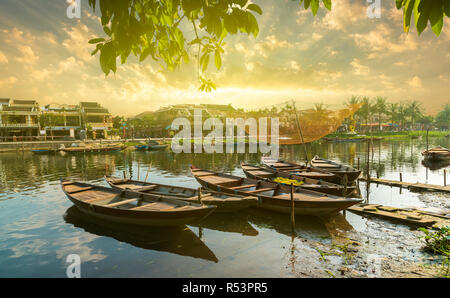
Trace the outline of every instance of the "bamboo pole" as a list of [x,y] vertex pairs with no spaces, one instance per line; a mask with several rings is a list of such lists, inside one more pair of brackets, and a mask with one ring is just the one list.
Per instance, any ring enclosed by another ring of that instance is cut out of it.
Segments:
[[446,169],[444,169],[444,186],[446,186]]
[[123,171],[123,176],[125,180],[126,178],[126,173],[124,169]]
[[309,161],[308,155],[307,152],[306,144],[305,144],[301,128],[298,116],[297,111],[295,107],[295,103],[293,99],[292,102],[296,119],[297,128],[299,133],[300,138],[304,147],[306,160],[306,165],[308,165]]
[[147,171],[144,182],[146,182],[148,177],[148,176],[152,163],[150,163],[149,168],[148,166]]
[[202,189],[200,186],[198,189],[198,201],[201,205],[202,203],[202,198],[201,200],[202,192],[201,194],[202,190]]
[[137,180],[140,180],[140,164],[138,161],[137,175]]
[[290,194],[291,202],[291,222],[293,231],[295,231],[295,211],[294,194],[294,185],[295,184],[291,183],[291,190]]

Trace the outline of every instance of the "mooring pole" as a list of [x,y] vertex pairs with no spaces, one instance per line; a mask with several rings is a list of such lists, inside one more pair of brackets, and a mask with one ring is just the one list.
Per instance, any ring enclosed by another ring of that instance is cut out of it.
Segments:
[[295,103],[293,99],[292,101],[293,107],[296,118],[297,127],[301,141],[304,147],[306,160],[306,165],[308,165],[309,161],[306,145],[304,141],[304,140],[300,124],[297,112],[295,107]]
[[291,200],[291,222],[293,231],[295,231],[295,211],[294,194],[294,185],[295,184],[291,183],[291,190],[290,194]]
[[426,142],[426,148],[427,152],[429,148],[429,143],[428,139],[429,133],[429,128],[427,127]]
[[202,203],[201,197],[202,193],[201,195],[202,189],[200,186],[198,189],[198,201],[201,205]]
[[446,186],[446,169],[444,169],[444,186]]
[[140,163],[138,162],[137,176],[137,180],[140,180]]

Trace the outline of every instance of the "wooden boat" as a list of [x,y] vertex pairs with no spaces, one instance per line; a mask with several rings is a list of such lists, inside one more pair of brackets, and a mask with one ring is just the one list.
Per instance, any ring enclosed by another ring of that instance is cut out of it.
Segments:
[[284,183],[275,180],[283,181],[284,178],[288,181],[283,184],[290,184],[289,181],[297,181],[299,185],[301,188],[319,192],[329,194],[340,196],[348,196],[356,190],[356,186],[349,186],[345,188],[341,185],[336,184],[320,180],[300,176],[295,174],[291,174],[287,172],[279,171],[275,169],[271,168],[265,168],[251,165],[243,163],[241,163],[241,167],[248,178],[265,180],[266,179],[279,183]]
[[214,206],[207,206],[189,202],[186,202],[152,194],[146,194],[125,190],[121,190],[67,180],[61,181],[63,191],[67,196],[81,211],[99,218],[116,222],[149,226],[175,226],[187,224],[201,219],[207,216],[217,208]]
[[[191,172],[200,184],[206,188],[229,194],[248,195],[256,196],[258,199],[258,207],[273,211],[285,213],[290,213],[292,208],[291,195],[290,191],[291,187],[274,182],[240,177],[212,171],[199,169],[191,165]],[[360,202],[360,199],[354,199],[339,197],[299,188],[295,188],[293,193],[294,201],[294,210],[295,214],[322,216],[332,215],[353,205]]]
[[135,145],[135,149],[137,150],[141,150],[143,151],[148,150],[148,146],[146,145]]
[[55,153],[59,151],[58,149],[35,149],[30,151],[34,154],[51,154]]
[[430,161],[443,161],[450,160],[450,150],[446,148],[440,146],[427,150],[425,150],[421,153],[425,158],[426,159]]
[[346,175],[347,177],[348,182],[350,183],[356,180],[360,176],[361,172],[361,171],[356,169],[349,166],[342,165],[332,161],[324,159],[321,158],[316,155],[311,161],[311,165],[315,168],[327,171],[337,175],[342,178]]
[[152,151],[157,150],[163,150],[167,148],[169,146],[166,144],[161,144],[156,141],[149,141],[148,146],[148,150]]
[[65,222],[69,223],[78,228],[81,228],[90,233],[104,237],[110,237],[122,242],[144,249],[158,251],[207,260],[209,261],[218,262],[217,258],[214,254],[198,236],[190,229],[186,226],[166,227],[155,227],[131,225],[102,220],[92,216],[87,215],[79,210],[76,206],[70,206],[64,215]]
[[[184,201],[186,202],[199,203],[199,194],[198,189],[171,185],[167,185],[141,181],[111,177],[105,177],[106,180],[111,187],[122,190],[131,190],[148,194],[152,194]],[[213,191],[207,191],[202,189],[200,199],[202,204],[216,206],[217,208],[214,212],[233,212],[257,205],[257,200],[254,196],[231,195]]]
[[69,147],[61,149],[63,151],[67,153],[91,153],[112,152],[118,152],[123,150],[127,147],[123,146],[104,146],[98,147],[84,146],[74,147],[76,146],[72,147]]
[[340,138],[336,137],[332,138],[323,137],[322,139],[327,142],[362,142],[367,140],[367,139],[363,137],[345,138]]
[[281,172],[285,172],[303,177],[324,181],[332,183],[341,183],[341,179],[339,176],[329,172],[299,164],[291,162],[287,162],[282,160],[276,160],[264,157],[260,160],[264,166],[274,169]]

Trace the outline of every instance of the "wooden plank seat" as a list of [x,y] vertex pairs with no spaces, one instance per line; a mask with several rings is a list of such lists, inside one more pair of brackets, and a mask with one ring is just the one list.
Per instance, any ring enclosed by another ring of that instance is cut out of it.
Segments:
[[275,190],[275,188],[260,188],[262,189],[258,189],[250,191],[246,191],[246,193],[256,193],[268,191],[273,190]]
[[243,185],[232,187],[229,188],[235,190],[236,190],[248,188],[254,187],[258,186],[255,184],[246,184],[248,185]]
[[73,194],[85,191],[94,189],[94,187],[80,187],[73,189],[65,191],[68,192],[66,193]]
[[119,194],[119,196],[115,194],[110,195],[104,196],[98,198],[98,197],[93,199],[85,200],[83,201],[86,203],[92,203],[98,201],[112,199],[119,197],[121,196]]
[[149,186],[145,186],[137,188],[133,188],[133,192],[134,191],[142,192],[152,190],[158,187],[158,185],[147,185]]
[[135,199],[130,199],[118,202],[105,205],[105,207],[115,207],[131,203],[139,200],[139,198],[133,198]]

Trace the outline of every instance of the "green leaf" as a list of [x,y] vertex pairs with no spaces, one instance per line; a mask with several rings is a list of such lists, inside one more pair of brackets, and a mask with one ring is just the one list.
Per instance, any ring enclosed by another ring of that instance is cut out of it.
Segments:
[[402,7],[403,0],[396,0],[396,8],[399,9]]
[[253,15],[252,13],[248,13],[248,33],[251,33],[255,36],[253,37],[257,37],[257,36],[259,32],[259,27],[256,19]]
[[259,15],[263,15],[261,14],[263,13],[261,8],[257,5],[252,3],[253,4],[249,4],[247,7],[247,9],[251,10],[259,14]]
[[435,34],[437,36],[439,36],[441,32],[443,25],[443,19],[444,15],[443,10],[442,0],[434,0],[432,6],[429,19],[430,19],[430,23],[432,30]]
[[311,1],[312,0],[304,0],[304,8],[307,9],[309,8]]
[[222,61],[221,57],[220,52],[221,51],[217,50],[215,52],[215,64],[217,69],[219,70],[221,67]]
[[316,15],[319,8],[319,0],[311,0],[311,6],[312,12],[314,16]]
[[[332,4],[331,0],[322,0],[323,3],[325,7],[329,10],[331,10],[332,6]],[[399,0],[401,1],[403,0]]]
[[90,44],[94,44],[105,41],[105,39],[103,38],[96,38],[89,40],[88,44],[89,43]]
[[446,0],[443,3],[443,8],[444,12],[447,17],[450,17],[450,1]]
[[225,15],[223,19],[224,21],[224,25],[227,31],[231,33],[232,34],[236,34],[237,32],[238,27],[236,17],[235,15],[227,15],[229,14]]
[[420,0],[422,1],[416,0],[416,3],[414,7],[414,15],[416,28],[418,32],[419,35],[423,32],[427,25],[431,10],[432,5],[432,1],[428,0]]
[[415,2],[415,0],[406,0],[406,1],[403,12],[403,16],[404,30],[405,32],[409,32],[411,16],[412,14]]

